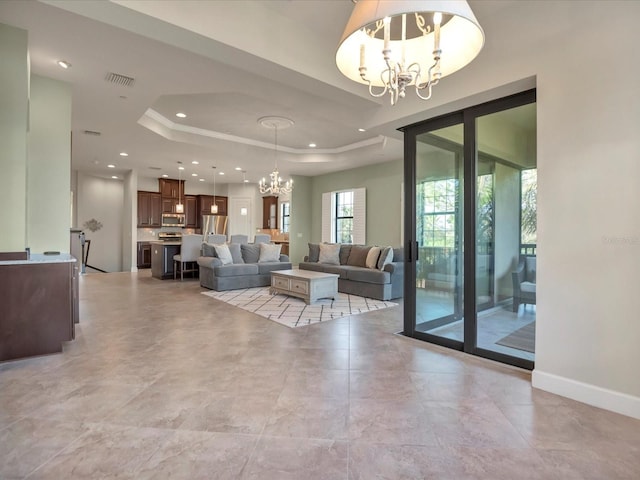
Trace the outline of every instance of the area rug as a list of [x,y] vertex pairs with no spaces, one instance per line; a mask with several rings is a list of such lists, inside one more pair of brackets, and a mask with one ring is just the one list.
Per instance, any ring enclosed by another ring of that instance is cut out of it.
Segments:
[[254,313],[289,327],[299,327],[337,319],[343,317],[382,309],[398,305],[396,303],[340,293],[335,300],[329,299],[321,299],[311,305],[306,305],[303,300],[281,294],[273,295],[269,294],[269,287],[259,287],[247,289],[219,292],[213,291],[201,292],[205,295]]
[[535,321],[533,321],[496,342],[496,344],[532,353],[535,353]]

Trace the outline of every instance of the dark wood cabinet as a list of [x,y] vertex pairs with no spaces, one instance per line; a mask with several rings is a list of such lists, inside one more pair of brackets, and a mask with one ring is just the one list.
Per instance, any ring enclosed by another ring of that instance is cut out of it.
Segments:
[[162,213],[176,213],[176,206],[178,203],[178,199],[176,198],[164,198],[163,196],[162,201]]
[[151,268],[151,244],[148,242],[137,242],[137,268],[142,269],[147,268]]
[[185,228],[198,228],[198,221],[199,213],[197,205],[197,197],[190,195],[184,195]]
[[[196,220],[196,228],[202,228],[202,215],[211,215],[211,207],[214,202],[214,196],[210,195],[197,195],[197,208],[198,214]],[[226,216],[228,209],[228,197],[224,196],[215,196],[215,202],[218,206],[218,215]]]
[[160,193],[163,198],[170,198],[177,199],[184,195],[184,180],[177,180],[165,178],[159,178],[159,187]]
[[160,193],[143,191],[138,191],[137,226],[140,228],[157,228],[161,226],[162,206],[162,201]]
[[274,196],[267,196],[263,198],[263,220],[262,229],[278,229],[278,197]]

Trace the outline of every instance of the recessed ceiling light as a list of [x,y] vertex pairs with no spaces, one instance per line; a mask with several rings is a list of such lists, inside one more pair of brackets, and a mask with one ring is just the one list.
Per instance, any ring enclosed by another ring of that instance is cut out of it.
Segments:
[[113,176],[110,178],[114,179],[118,179],[118,176]]
[[317,145],[314,143],[310,143],[308,146],[311,148],[315,148]]
[[115,168],[115,165],[113,164],[108,164],[107,167],[110,168]]
[[240,167],[235,167],[236,172],[237,171],[241,171],[243,169]]
[[71,64],[68,62],[64,60],[60,60],[56,63],[62,68],[67,69],[71,67]]
[[360,132],[364,132],[367,130],[363,128],[359,128],[358,131]]
[[224,172],[219,172],[219,175],[224,175]]
[[119,155],[125,157],[129,156],[128,155],[128,153],[124,152],[120,152]]
[[193,178],[194,177],[197,177],[199,175],[196,173],[192,173]]
[[248,179],[244,179],[244,183],[249,183],[249,180]]
[[164,178],[168,178],[169,175],[167,174],[162,174],[163,179]]
[[198,165],[199,163],[199,161],[195,160],[194,159],[191,163],[195,165]]
[[181,118],[185,118],[188,116],[185,113],[179,112],[175,114],[177,118],[178,117]]
[[206,180],[204,178],[200,178],[199,181],[203,182]]
[[178,168],[179,170],[183,170],[186,169],[182,166],[179,166]]

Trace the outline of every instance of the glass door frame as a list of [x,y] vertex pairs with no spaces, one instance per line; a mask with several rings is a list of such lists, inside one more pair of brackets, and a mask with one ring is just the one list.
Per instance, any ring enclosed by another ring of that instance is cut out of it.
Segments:
[[[536,102],[536,89],[531,89],[523,92],[406,126],[398,129],[404,133],[404,176],[405,194],[404,243],[405,254],[404,271],[404,335],[500,362],[531,370],[535,362],[505,354],[477,347],[476,276],[476,221],[477,169],[477,137],[476,118]],[[416,330],[415,325],[417,312],[416,305],[416,263],[418,259],[418,242],[416,236],[416,212],[417,150],[416,143],[419,135],[463,123],[463,244],[463,292],[464,342],[434,335]]]

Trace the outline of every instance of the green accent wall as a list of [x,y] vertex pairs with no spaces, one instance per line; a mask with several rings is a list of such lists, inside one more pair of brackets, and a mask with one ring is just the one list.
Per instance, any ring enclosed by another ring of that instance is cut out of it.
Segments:
[[[295,188],[292,197],[292,203],[290,245],[291,259],[294,264],[299,263],[308,252],[308,242],[320,242],[322,223],[322,193],[357,188],[365,188],[367,213],[366,224],[366,244],[401,246],[402,233],[402,204],[403,160],[399,159],[395,161],[351,169],[329,174],[312,177],[296,177],[294,181]],[[297,236],[300,232],[304,233],[303,237]]]

